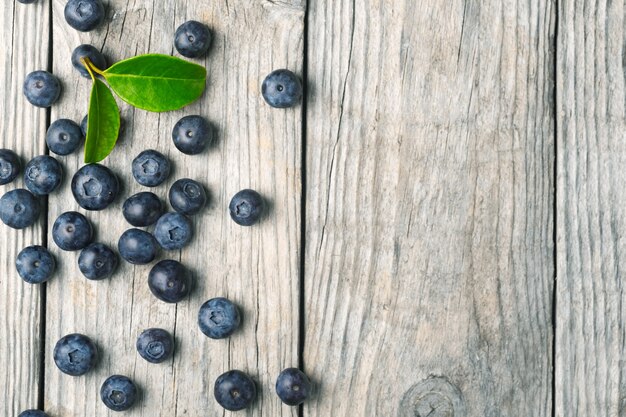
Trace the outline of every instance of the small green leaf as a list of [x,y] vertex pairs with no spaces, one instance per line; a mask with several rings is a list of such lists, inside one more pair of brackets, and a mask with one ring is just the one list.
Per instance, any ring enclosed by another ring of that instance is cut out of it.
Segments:
[[88,116],[88,123],[85,147],[85,163],[93,163],[101,161],[108,156],[115,146],[119,134],[120,124],[120,113],[116,102],[111,92],[104,83],[93,76],[93,84],[90,97]]
[[112,90],[123,100],[136,107],[149,111],[160,112],[179,109],[196,100],[202,95],[206,82],[206,69],[201,66],[172,56],[156,54],[147,54],[120,61],[110,67],[102,73]]

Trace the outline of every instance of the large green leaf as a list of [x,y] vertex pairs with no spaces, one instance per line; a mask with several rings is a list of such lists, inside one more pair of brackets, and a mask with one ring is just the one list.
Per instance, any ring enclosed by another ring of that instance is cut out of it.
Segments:
[[116,102],[111,92],[103,82],[96,78],[93,78],[93,84],[90,97],[88,116],[88,123],[85,147],[85,163],[93,163],[101,161],[109,155],[116,143],[119,134],[120,124],[120,113]]
[[102,73],[111,88],[123,100],[136,107],[150,111],[159,112],[179,109],[199,98],[203,93],[206,82],[206,69],[199,65],[171,56],[156,54],[147,54],[120,61],[112,66]]

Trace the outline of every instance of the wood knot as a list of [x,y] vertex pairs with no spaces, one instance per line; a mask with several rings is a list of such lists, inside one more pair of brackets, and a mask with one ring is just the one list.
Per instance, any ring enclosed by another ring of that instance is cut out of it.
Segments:
[[421,381],[412,386],[403,396],[399,408],[398,417],[464,417],[466,413],[461,391],[444,377],[431,377]]

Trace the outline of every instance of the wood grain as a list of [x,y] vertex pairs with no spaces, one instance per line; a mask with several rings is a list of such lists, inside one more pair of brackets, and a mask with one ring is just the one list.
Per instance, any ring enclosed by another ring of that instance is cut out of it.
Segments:
[[626,387],[624,358],[626,347],[624,340],[626,316],[623,275],[626,258],[624,235],[626,228],[626,194],[622,191],[625,182],[626,142],[624,47],[625,6],[623,2],[599,1],[583,5],[580,1],[559,1],[559,31],[557,61],[557,112],[558,116],[557,147],[557,208],[557,273],[556,392],[556,417],[570,417],[596,415],[626,416]]
[[[192,244],[180,252],[164,253],[160,257],[178,259],[193,271],[196,286],[190,298],[176,306],[163,303],[151,296],[146,282],[150,266],[132,266],[124,262],[112,279],[94,283],[82,278],[76,264],[77,254],[54,251],[62,261],[62,272],[48,291],[46,340],[49,347],[68,332],[82,332],[92,337],[102,350],[102,358],[95,372],[76,379],[59,373],[50,357],[46,357],[46,408],[53,416],[112,415],[100,401],[98,391],[103,380],[111,374],[126,374],[135,380],[143,394],[139,405],[125,414],[131,416],[178,416],[215,415],[223,412],[213,398],[213,381],[229,368],[248,371],[257,382],[261,393],[253,408],[240,415],[259,416],[296,415],[297,410],[281,406],[273,391],[274,380],[282,368],[297,365],[301,191],[301,108],[279,111],[267,107],[260,96],[260,82],[272,69],[285,67],[301,73],[303,60],[303,33],[304,1],[295,0],[287,2],[230,0],[226,2],[109,0],[106,23],[91,34],[80,34],[68,27],[63,19],[64,1],[54,0],[54,68],[68,86],[60,105],[53,110],[53,119],[66,116],[79,121],[86,111],[89,81],[78,76],[69,63],[72,49],[81,43],[93,43],[112,61],[147,52],[176,54],[172,45],[175,28],[190,18],[206,23],[216,35],[208,57],[197,62],[208,66],[207,94],[198,102],[181,111],[161,114],[149,113],[121,104],[124,128],[118,146],[104,163],[115,171],[123,183],[123,193],[112,207],[102,212],[86,214],[97,228],[97,240],[116,247],[117,239],[128,226],[120,213],[124,198],[143,189],[130,176],[130,162],[142,149],[155,148],[171,159],[175,169],[166,184],[152,190],[164,199],[170,185],[178,178],[191,177],[206,185],[211,197],[209,207],[193,219],[196,235]],[[214,341],[203,336],[197,327],[197,313],[202,302],[216,296],[228,296],[243,309],[243,328],[228,340]],[[216,145],[199,156],[184,156],[171,143],[171,129],[180,116],[201,113],[216,126]],[[244,228],[236,225],[227,214],[229,198],[243,188],[255,188],[271,202],[270,214],[259,226]],[[163,327],[174,334],[178,345],[173,361],[159,365],[147,364],[135,351],[136,336],[147,327]],[[64,211],[77,209],[67,183],[62,192],[50,199],[50,224]],[[63,158],[68,171],[75,172],[82,160],[82,154]]]
[[322,0],[310,3],[308,29],[309,102],[307,116],[305,290],[305,368],[317,385],[316,398],[304,407],[304,416],[551,416],[552,350],[554,131],[553,92],[555,5],[552,0],[430,2],[367,0],[360,2]]
[[[16,272],[15,261],[18,253],[26,246],[45,243],[44,228],[44,214],[34,226],[17,232],[0,223],[0,326],[0,412],[1,416],[15,416],[24,410],[38,407],[41,376],[40,358],[42,345],[40,334],[42,326],[41,305],[42,287],[25,284]],[[36,4],[26,5],[11,1],[0,6],[0,43],[5,47],[0,57],[0,90],[3,96],[0,102],[0,131],[2,135],[0,148],[12,149],[20,156],[24,164],[33,157],[45,153],[46,110],[35,107],[28,103],[22,92],[23,81],[29,72],[48,68],[49,1],[40,1]],[[17,188],[23,188],[24,184],[21,175],[12,183],[0,187],[1,193]]]

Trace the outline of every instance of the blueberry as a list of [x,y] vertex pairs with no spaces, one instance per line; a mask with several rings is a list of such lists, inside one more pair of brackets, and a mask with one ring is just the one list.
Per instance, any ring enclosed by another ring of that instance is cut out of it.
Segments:
[[308,377],[300,370],[296,368],[287,368],[280,373],[276,382],[276,392],[283,403],[292,406],[298,405],[305,401],[309,396],[311,392],[311,383]]
[[39,216],[40,212],[40,207],[39,202],[35,196],[30,192],[24,189],[18,189],[7,192],[0,199],[0,220],[8,226],[15,229],[23,229],[35,223]]
[[272,72],[266,77],[262,84],[262,94],[266,102],[271,106],[277,108],[287,108],[296,105],[300,100],[302,96],[302,86],[300,81],[294,73],[285,69],[280,69]]
[[205,205],[207,200],[207,196],[204,187],[199,183],[193,180],[184,178],[176,181],[171,187],[169,193],[169,200],[172,207],[178,212],[182,214],[191,215],[197,214]]
[[75,333],[67,335],[63,337],[57,342],[53,352],[53,358],[56,365],[60,371],[68,375],[77,376],[83,375],[95,367],[98,357],[98,351],[96,346],[90,338],[84,335]]
[[163,205],[158,197],[154,193],[148,192],[140,192],[130,197],[125,201],[122,209],[123,215],[130,224],[136,227],[145,227],[154,224],[160,217],[163,213]]
[[81,251],[78,261],[79,269],[86,278],[92,280],[100,280],[111,276],[115,270],[119,262],[117,254],[107,246],[101,243],[92,243]]
[[0,149],[0,185],[4,185],[9,183],[13,181],[19,174],[20,169],[21,165],[19,158],[16,153],[8,149]]
[[57,246],[63,250],[68,251],[74,251],[83,249],[91,242],[93,234],[93,229],[91,223],[80,213],[72,211],[61,214],[55,221],[52,230],[52,237]]
[[167,213],[159,218],[155,227],[154,236],[161,247],[166,250],[176,250],[181,249],[189,243],[193,236],[193,230],[190,219],[179,213]]
[[16,261],[16,266],[18,273],[23,280],[28,283],[35,284],[46,282],[50,279],[55,270],[56,265],[55,260],[48,250],[44,247],[40,246],[30,246],[23,249],[18,255]]
[[253,380],[246,374],[238,370],[231,370],[219,376],[215,382],[214,389],[214,395],[217,402],[224,408],[230,411],[236,411],[244,409],[250,406],[255,399],[257,394],[256,386]]
[[35,106],[40,107],[49,107],[57,101],[60,95],[61,89],[61,85],[57,77],[46,71],[35,71],[28,74],[23,85],[23,93],[28,101]]
[[73,67],[84,77],[88,78],[91,76],[80,59],[84,58],[88,58],[95,67],[101,70],[105,70],[107,66],[106,60],[100,50],[89,44],[82,44],[74,49],[72,53],[71,60]]
[[173,260],[162,260],[155,265],[151,270],[149,274],[148,281],[149,287],[152,293],[159,299],[165,302],[172,303],[176,303],[182,300],[189,294],[191,283],[189,271],[180,262]]
[[79,146],[84,136],[80,127],[80,126],[73,121],[68,119],[60,119],[53,122],[48,129],[45,138],[48,148],[54,153],[58,155],[67,155],[73,153]]
[[143,186],[152,187],[158,186],[166,180],[170,172],[170,164],[164,155],[157,151],[153,150],[147,150],[140,153],[132,162],[132,173],[136,181]]
[[88,164],[79,169],[73,177],[71,185],[72,192],[77,203],[83,208],[87,210],[102,210],[109,206],[115,199],[119,191],[119,183],[117,178],[109,168],[99,164]]
[[206,301],[200,308],[198,316],[198,323],[201,331],[210,338],[215,339],[222,339],[229,336],[240,326],[241,320],[239,310],[236,305],[226,298],[218,297]]
[[124,411],[130,409],[137,399],[137,388],[133,381],[128,378],[129,377],[118,375],[113,375],[105,380],[101,387],[100,394],[103,403],[110,409],[114,411]]
[[131,264],[147,264],[153,261],[157,254],[158,246],[154,237],[149,232],[134,228],[125,231],[118,240],[118,249],[121,257]]
[[172,132],[172,137],[174,144],[178,150],[187,155],[195,155],[204,151],[212,141],[212,132],[211,125],[202,117],[198,115],[192,115],[181,118],[175,125]]
[[153,363],[161,363],[167,360],[172,355],[174,348],[174,340],[170,333],[165,330],[157,328],[152,328],[143,331],[137,339],[136,347],[139,355],[147,361]]
[[104,7],[101,0],[69,0],[66,5],[64,11],[64,15],[67,22],[71,27],[79,31],[86,32],[90,31],[94,29],[103,22],[105,15]]
[[[42,411],[38,410],[27,410],[22,412],[17,416],[20,417],[49,417],[49,415]],[[26,2],[22,0],[17,0],[24,3],[26,3]],[[29,2],[32,3],[32,1]]]
[[33,194],[42,196],[49,194],[57,189],[61,182],[63,177],[63,169],[61,165],[55,158],[45,155],[34,157],[29,161],[25,168],[24,177],[25,185]]
[[88,115],[85,115],[81,121],[80,127],[83,134],[83,137],[86,137],[87,135],[88,121]]
[[248,189],[244,189],[235,194],[231,200],[229,205],[230,217],[238,224],[244,226],[250,226],[258,222],[265,210],[265,204],[263,199],[259,193],[253,190]]
[[191,20],[184,23],[178,27],[175,33],[175,38],[174,43],[175,47],[180,54],[188,58],[196,58],[205,54],[210,46],[212,38],[209,28],[205,25],[199,22]]
[[19,0],[17,1],[23,4],[31,4],[36,2],[38,0]]

